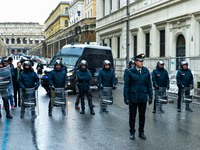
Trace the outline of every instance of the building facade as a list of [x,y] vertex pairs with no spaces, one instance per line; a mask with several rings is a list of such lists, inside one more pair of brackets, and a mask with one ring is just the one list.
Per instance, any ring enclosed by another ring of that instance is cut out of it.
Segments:
[[7,50],[6,45],[0,38],[0,55],[1,57],[6,56],[6,52]]
[[44,26],[39,24],[40,23],[34,23],[16,22],[6,22],[4,23],[0,23],[0,37],[2,41],[6,44],[7,50],[7,54],[14,54],[23,53],[28,54],[28,51],[33,47],[36,45],[40,44],[43,40],[44,42]]
[[74,25],[75,24],[84,18],[84,0],[72,0],[72,1],[69,8],[69,9],[70,25]]
[[[40,54],[45,57],[48,58],[52,58],[64,45],[74,43],[96,42],[96,31],[95,33],[96,25],[96,16],[95,18],[96,10],[96,5],[95,0],[90,0],[85,3],[87,1],[82,1],[74,0],[76,1],[72,1],[71,5],[66,7],[67,8],[64,9],[69,11],[70,20],[75,20],[69,22],[69,26],[56,31],[56,32],[52,33],[51,35],[47,33],[46,32],[48,32],[48,29],[45,30],[45,36],[46,35],[48,35],[44,42],[39,45],[38,45],[31,50],[31,54],[37,55]],[[92,13],[87,16],[88,17],[83,16],[79,17],[77,16],[72,19],[73,18],[72,13],[73,15],[76,11],[76,15],[78,15],[77,11],[80,11],[80,15],[84,15],[85,13],[85,9],[88,14],[88,11]],[[54,20],[49,18],[54,17],[52,12],[47,20]],[[62,2],[57,6],[60,6]],[[52,23],[48,23],[52,25],[54,24]],[[59,23],[57,28],[58,29],[59,27]],[[48,25],[45,26],[48,28]]]
[[146,57],[144,65],[150,69],[150,71],[154,69],[158,60],[162,58],[165,62],[165,66],[168,71],[174,71],[178,69],[181,61],[185,59],[189,62],[189,66],[194,72],[196,82],[200,79],[199,75],[200,71],[200,61],[199,63],[200,55],[200,9],[198,0],[126,0],[97,0],[97,23],[96,22],[97,42],[102,44],[106,44],[112,48],[114,57],[116,61],[116,67],[117,75],[122,78],[118,80],[122,80],[123,72],[129,59],[140,53],[145,53]]
[[47,39],[53,35],[57,32],[61,30],[65,29],[70,25],[69,18],[69,14],[68,9],[70,4],[68,3],[70,2],[67,2],[61,1],[57,6],[51,13],[47,19],[46,18],[45,25],[45,36]]

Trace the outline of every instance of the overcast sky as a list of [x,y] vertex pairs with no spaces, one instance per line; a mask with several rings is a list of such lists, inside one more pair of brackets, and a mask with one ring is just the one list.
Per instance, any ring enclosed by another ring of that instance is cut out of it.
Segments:
[[[45,21],[48,17],[50,13],[54,10],[61,0],[0,0],[0,22],[37,22],[41,24],[44,24]],[[68,0],[62,0],[65,1],[70,1]]]

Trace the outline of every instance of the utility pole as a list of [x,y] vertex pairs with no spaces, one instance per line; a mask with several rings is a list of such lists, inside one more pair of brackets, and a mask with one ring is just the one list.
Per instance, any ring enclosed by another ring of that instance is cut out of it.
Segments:
[[129,6],[130,0],[127,0],[127,14],[126,19],[127,17],[126,22],[126,38],[127,36],[126,41],[126,63],[128,66],[129,58],[129,52],[130,46],[129,31],[130,26],[129,17],[130,15],[129,10]]

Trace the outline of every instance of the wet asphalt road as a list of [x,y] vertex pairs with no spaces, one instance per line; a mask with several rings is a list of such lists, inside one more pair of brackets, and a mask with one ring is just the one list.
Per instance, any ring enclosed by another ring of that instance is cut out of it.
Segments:
[[[196,105],[195,104],[193,113],[185,112],[183,104],[182,107],[183,111],[179,114],[176,110],[176,103],[169,103],[164,106],[165,114],[152,114],[152,105],[147,105],[146,120],[145,133],[147,137],[147,140],[138,139],[138,134],[136,131],[136,139],[133,141],[129,139],[128,108],[123,102],[122,93],[123,86],[118,84],[118,88],[114,93],[114,105],[108,107],[109,113],[105,114],[99,112],[99,104],[98,91],[93,89],[93,100],[96,107],[94,108],[96,115],[90,115],[89,108],[86,100],[86,112],[83,116],[78,111],[74,109],[75,95],[69,93],[68,100],[68,115],[63,117],[59,108],[54,108],[52,117],[48,117],[48,103],[49,99],[45,91],[41,86],[38,93],[39,106],[39,114],[36,119],[32,119],[27,115],[25,119],[20,119],[20,107],[11,110],[11,114],[15,117],[11,120],[5,118],[5,113],[2,109],[3,116],[0,120],[0,149],[5,150],[162,150],[168,149],[169,150],[196,150],[200,149],[200,106]],[[136,126],[138,128],[138,117]]]

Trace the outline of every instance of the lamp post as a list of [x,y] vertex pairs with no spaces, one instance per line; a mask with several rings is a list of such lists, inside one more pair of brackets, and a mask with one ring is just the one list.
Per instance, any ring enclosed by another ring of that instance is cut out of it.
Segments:
[[127,0],[127,13],[126,28],[126,38],[127,36],[126,41],[126,63],[128,66],[129,58],[129,52],[130,44],[129,41],[130,43],[129,38],[129,32],[130,24],[129,15],[130,17],[129,9],[129,5],[130,1],[129,3],[130,0]]
[[80,18],[81,11],[77,11],[78,18],[77,23],[77,25],[75,27],[74,32],[75,30],[74,39],[74,43],[75,43],[77,38],[76,37],[78,33],[78,29],[79,25],[78,26],[79,20],[79,16]]

